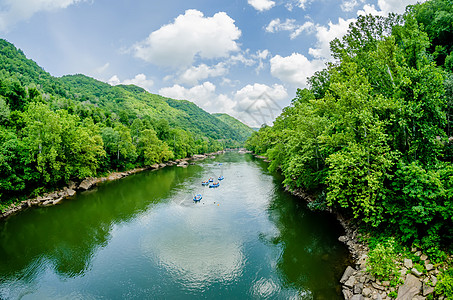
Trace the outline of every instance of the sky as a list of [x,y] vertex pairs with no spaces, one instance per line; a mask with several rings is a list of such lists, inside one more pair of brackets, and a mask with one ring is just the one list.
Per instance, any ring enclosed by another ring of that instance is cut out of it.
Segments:
[[295,97],[297,88],[307,88],[307,77],[324,68],[325,64],[333,59],[330,55],[329,46],[330,41],[345,34],[350,23],[363,14],[386,15],[390,12],[403,13],[407,5],[415,4],[417,0],[188,0],[168,0],[164,1],[146,0],[0,0],[0,37],[12,43],[54,77],[72,74],[83,74],[111,84],[135,84],[152,93],[176,99],[190,100],[210,113],[228,113],[252,127],[258,127],[265,123],[269,125]]

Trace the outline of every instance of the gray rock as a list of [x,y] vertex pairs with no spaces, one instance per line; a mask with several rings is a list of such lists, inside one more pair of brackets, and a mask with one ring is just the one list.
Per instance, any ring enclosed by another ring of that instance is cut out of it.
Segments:
[[363,284],[364,283],[358,283],[354,285],[353,290],[354,294],[362,294]]
[[353,295],[353,293],[348,289],[343,289],[342,291],[344,299],[350,299]]
[[386,287],[390,286],[390,281],[383,281],[382,284],[382,286]]
[[362,290],[362,295],[365,297],[370,297],[372,293],[372,290],[369,288],[367,287]]
[[158,167],[162,168],[166,167],[166,164],[162,163],[158,165],[160,166]]
[[349,239],[345,236],[340,236],[338,239],[339,241],[344,243]]
[[425,265],[426,270],[429,271],[433,270],[434,269],[434,265],[429,263]]
[[427,258],[427,255],[423,254],[420,256],[420,259],[424,261],[427,260],[428,256]]
[[418,277],[419,277],[423,275],[423,273],[419,271],[415,268],[412,268],[411,271],[411,273]]
[[159,164],[154,164],[149,167],[152,169],[159,169]]
[[354,295],[349,299],[352,300],[364,300],[364,297],[361,295]]
[[421,256],[421,251],[418,251],[413,254],[416,256]]
[[43,201],[42,206],[49,206],[53,205],[53,201],[51,200],[49,200],[44,202]]
[[399,287],[398,291],[398,295],[397,299],[400,300],[412,300],[420,291],[422,287],[422,284],[418,278],[411,274],[408,274],[406,277],[405,283]]
[[411,269],[413,267],[413,263],[411,259],[404,259],[404,265],[407,269]]
[[431,281],[433,286],[436,286],[437,285],[437,281],[438,281],[436,276],[432,275],[431,276]]
[[90,189],[91,188],[93,184],[91,178],[88,178],[84,180],[80,183],[79,188],[79,189],[86,190]]
[[344,285],[351,288],[355,285],[356,281],[355,277],[353,275],[351,276],[350,276],[348,280],[344,283]]
[[340,283],[345,283],[349,278],[355,271],[355,269],[354,269],[350,266],[348,266],[345,271],[343,275],[340,280]]
[[422,291],[424,297],[425,296],[426,296],[433,293],[434,291],[434,287],[431,286],[425,283],[423,283]]
[[372,285],[375,289],[383,291],[384,289],[385,291],[385,288],[377,283],[376,282],[372,282]]
[[67,191],[67,195],[71,197],[75,195],[76,193],[76,191],[72,189],[68,189]]
[[55,204],[59,204],[63,199],[63,197],[62,197],[60,198],[59,198],[53,201],[54,206]]

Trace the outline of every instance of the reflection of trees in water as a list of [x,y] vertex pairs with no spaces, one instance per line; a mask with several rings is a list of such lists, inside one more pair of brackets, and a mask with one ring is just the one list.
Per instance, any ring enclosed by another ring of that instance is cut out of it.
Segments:
[[[281,275],[282,285],[306,292],[307,290],[311,292],[302,299],[331,299],[340,298],[340,288],[338,281],[347,265],[348,256],[346,248],[336,240],[342,233],[342,228],[332,215],[325,213],[315,213],[308,210],[302,201],[294,198],[282,191],[276,191],[277,195],[270,205],[269,210],[269,217],[277,228],[277,235],[268,240],[281,247],[282,251],[277,263],[278,270]],[[326,282],[329,286],[326,290]]]
[[0,282],[14,278],[20,278],[28,282],[32,281],[50,261],[58,275],[66,277],[72,277],[81,275],[88,269],[94,255],[98,249],[107,245],[110,237],[110,231],[113,225],[131,220],[150,206],[157,203],[168,195],[170,188],[175,182],[192,175],[196,168],[183,169],[179,168],[169,168],[154,172],[141,173],[118,181],[104,184],[95,189],[79,194],[76,199],[66,201],[61,205],[45,208],[31,209],[0,223],[0,278]]

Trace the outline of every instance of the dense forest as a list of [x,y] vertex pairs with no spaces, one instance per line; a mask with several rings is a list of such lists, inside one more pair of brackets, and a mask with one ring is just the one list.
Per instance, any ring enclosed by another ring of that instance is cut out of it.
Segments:
[[[310,205],[313,209],[330,207],[380,237],[395,237],[402,245],[416,245],[431,255],[433,260],[442,261],[445,257],[444,249],[451,249],[453,238],[453,134],[452,129],[453,79],[453,0],[433,0],[408,7],[403,15],[375,16],[361,16],[352,24],[345,37],[331,41],[331,53],[336,61],[308,79],[309,88],[299,89],[290,106],[286,107],[271,127],[264,126],[247,141],[247,148],[270,158],[270,170],[281,169],[287,186],[292,189],[301,189],[314,195],[315,200]],[[453,276],[450,287],[453,298]]]
[[152,94],[139,87],[132,85],[113,86],[83,75],[71,75],[57,78],[50,75],[7,41],[0,39],[0,208],[5,209],[8,204],[22,197],[38,194],[45,190],[54,188],[71,180],[94,176],[113,170],[121,170],[145,166],[170,160],[242,145],[253,130],[231,117],[209,114],[191,102],[171,99]]

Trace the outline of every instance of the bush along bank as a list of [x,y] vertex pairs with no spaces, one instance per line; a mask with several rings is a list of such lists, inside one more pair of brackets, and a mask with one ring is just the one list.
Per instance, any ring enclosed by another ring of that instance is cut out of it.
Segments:
[[[334,214],[345,230],[345,234],[337,239],[347,245],[353,261],[353,265],[347,267],[339,281],[342,286],[342,292],[344,299],[359,300],[386,300],[395,299],[408,300],[441,299],[453,299],[453,256],[437,249],[428,255],[415,245],[409,249],[399,243],[393,238],[374,234],[357,225],[353,219],[348,219],[330,207],[319,205],[315,196],[300,189],[291,189],[285,185],[287,191],[307,202],[307,206],[313,210],[324,210]],[[267,156],[253,154],[257,158],[269,163]]]
[[9,205],[4,211],[0,212],[0,219],[3,219],[14,214],[30,207],[45,207],[60,204],[65,199],[73,197],[78,192],[86,191],[103,182],[118,180],[133,174],[147,170],[157,170],[169,166],[186,167],[190,164],[194,164],[195,161],[199,161],[208,158],[215,158],[216,155],[222,154],[225,152],[221,150],[219,151],[210,153],[193,155],[192,157],[174,160],[141,168],[136,168],[131,170],[120,172],[112,172],[103,177],[88,177],[78,182],[70,181],[67,185],[61,189],[46,193],[36,197],[21,201],[17,201]]

